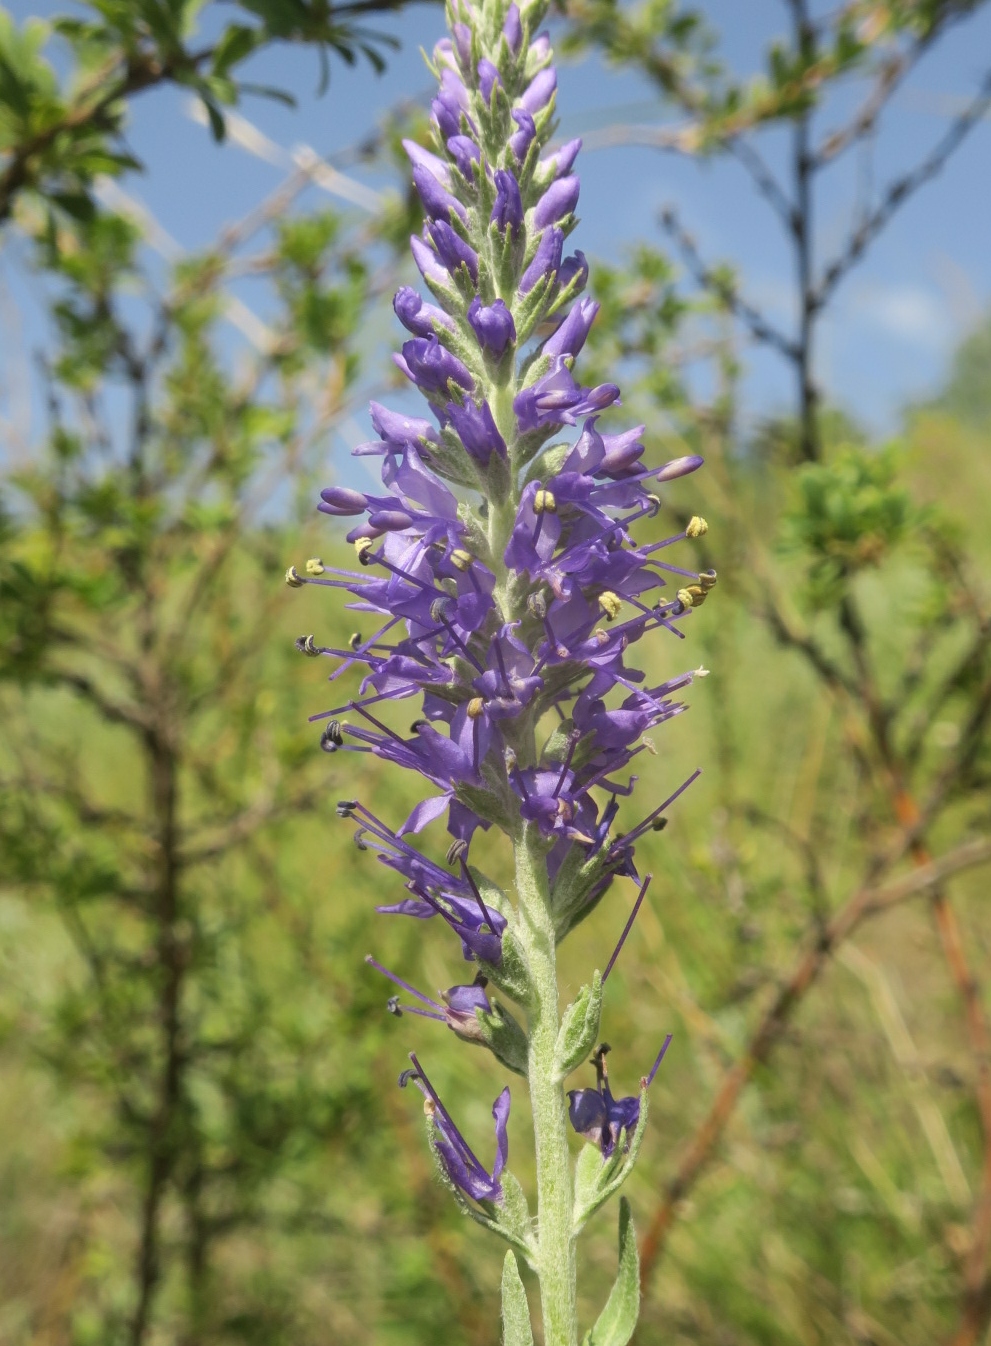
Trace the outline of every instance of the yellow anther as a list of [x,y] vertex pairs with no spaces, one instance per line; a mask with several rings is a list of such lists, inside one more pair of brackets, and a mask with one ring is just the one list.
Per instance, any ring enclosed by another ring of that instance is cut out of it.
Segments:
[[325,568],[321,559],[316,556],[307,560],[305,568],[308,575],[317,576],[324,573]]
[[367,537],[360,537],[355,540],[354,545],[360,564],[365,565],[369,564],[370,558],[368,554],[374,545],[372,539]]
[[715,570],[710,569],[699,573],[698,581],[703,590],[707,592],[713,588],[717,581],[717,574]]
[[683,608],[693,608],[701,606],[708,592],[699,585],[691,585],[678,590],[677,597]]
[[685,531],[688,538],[694,539],[702,536],[707,533],[708,529],[707,521],[702,516],[694,516],[690,519]]
[[611,621],[619,614],[622,605],[622,601],[613,591],[604,591],[599,597],[598,602],[600,607],[606,616],[607,620]]
[[467,709],[467,714],[470,719],[475,720],[482,716],[484,712],[484,702],[482,697],[475,697],[468,702]]
[[472,564],[473,558],[470,553],[462,549],[455,549],[451,554],[451,562],[457,569],[463,572],[468,570]]
[[299,575],[294,565],[290,566],[285,573],[285,581],[288,586],[295,588],[302,587],[305,582]]
[[604,645],[608,642],[610,638],[608,634],[602,627],[594,629],[592,635],[600,646]]
[[546,489],[540,489],[536,491],[533,502],[533,506],[535,513],[539,515],[545,512],[553,514],[556,513],[556,500],[552,492]]
[[352,633],[348,640],[348,645],[352,650],[356,650],[362,643],[362,638],[361,633],[356,631]]

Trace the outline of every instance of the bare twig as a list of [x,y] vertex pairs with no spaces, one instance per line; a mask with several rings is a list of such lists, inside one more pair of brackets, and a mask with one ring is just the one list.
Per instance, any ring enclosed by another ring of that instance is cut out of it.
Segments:
[[825,269],[812,294],[814,310],[821,310],[838,284],[859,260],[869,245],[885,227],[895,213],[916,191],[940,172],[948,160],[991,106],[991,71],[982,80],[979,92],[926,159],[910,172],[895,180],[888,188],[881,203],[852,234],[843,250]]
[[755,339],[776,348],[791,361],[798,362],[802,356],[798,345],[772,326],[754,306],[740,297],[734,283],[704,264],[693,238],[682,227],[675,211],[669,207],[662,212],[661,221],[665,230],[677,245],[689,269],[700,287],[715,295],[749,330]]

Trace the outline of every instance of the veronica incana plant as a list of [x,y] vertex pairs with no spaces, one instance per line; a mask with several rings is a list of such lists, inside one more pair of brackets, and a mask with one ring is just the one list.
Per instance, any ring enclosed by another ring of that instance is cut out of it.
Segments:
[[[706,530],[696,516],[679,535],[637,543],[630,526],[658,514],[657,486],[698,468],[697,456],[646,467],[640,427],[609,435],[598,428],[599,414],[620,401],[616,385],[582,386],[574,367],[598,309],[582,293],[589,273],[583,254],[563,255],[579,195],[575,140],[549,154],[557,86],[548,37],[534,33],[547,5],[450,0],[448,37],[436,45],[431,66],[440,86],[431,108],[434,151],[405,143],[427,220],[410,247],[432,301],[407,286],[395,295],[395,313],[410,334],[395,362],[427,400],[433,420],[370,404],[377,439],[354,452],[381,458],[381,493],[334,486],[322,491],[321,511],[354,518],[355,570],[339,570],[314,559],[286,580],[344,589],[372,627],[339,650],[300,638],[302,652],[338,659],[331,680],[354,677],[356,694],[322,715],[325,750],[370,753],[424,777],[429,793],[397,828],[358,798],[341,801],[337,812],[357,824],[356,842],[404,880],[405,897],[378,910],[449,926],[471,971],[433,1000],[369,957],[396,988],[389,1009],[439,1021],[527,1082],[532,1106],[537,1172],[537,1216],[508,1166],[509,1087],[494,1102],[495,1157],[487,1166],[470,1148],[415,1052],[399,1080],[423,1093],[429,1140],[442,1175],[463,1210],[509,1243],[503,1278],[504,1340],[514,1346],[534,1341],[517,1256],[538,1277],[546,1346],[578,1346],[575,1242],[589,1218],[624,1182],[637,1157],[647,1118],[647,1091],[671,1038],[631,1096],[613,1097],[599,1040],[604,985],[651,881],[636,868],[635,848],[690,780],[621,833],[612,828],[620,807],[634,810],[632,760],[652,744],[644,736],[680,711],[691,671],[655,687],[629,661],[636,641],[679,629],[716,580],[666,562],[667,547]],[[639,889],[615,953],[561,1013],[556,949],[619,877]],[[637,1254],[628,1205],[620,1203],[620,1276],[598,1320],[583,1339],[587,1346],[623,1346],[633,1334],[639,1307]],[[495,827],[515,857],[515,895],[503,893],[472,861],[473,840]],[[410,838],[444,817],[450,838],[445,865],[431,860]],[[596,1083],[568,1091],[565,1083],[591,1056]],[[573,1166],[569,1129],[587,1142]]]

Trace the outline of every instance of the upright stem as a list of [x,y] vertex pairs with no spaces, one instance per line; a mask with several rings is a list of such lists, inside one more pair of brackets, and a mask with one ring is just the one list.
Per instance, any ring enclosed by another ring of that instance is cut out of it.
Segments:
[[516,880],[520,914],[519,934],[528,958],[535,998],[529,1013],[529,1085],[535,1137],[538,1195],[539,1241],[539,1273],[545,1346],[578,1346],[575,1246],[572,1234],[573,1200],[567,1109],[563,1085],[556,1078],[555,1053],[559,1024],[555,933],[547,881],[544,849],[534,828],[526,827],[515,845]]
[[[800,113],[795,123],[794,146],[795,206],[792,216],[792,229],[795,246],[800,313],[796,358],[796,371],[798,378],[800,451],[803,461],[816,461],[820,455],[817,418],[818,394],[813,372],[815,327],[818,314],[818,305],[813,278],[813,205],[812,196],[813,164],[809,149],[810,111],[806,110]],[[811,54],[815,36],[804,3],[797,1],[793,5],[796,24],[796,44],[803,53]]]

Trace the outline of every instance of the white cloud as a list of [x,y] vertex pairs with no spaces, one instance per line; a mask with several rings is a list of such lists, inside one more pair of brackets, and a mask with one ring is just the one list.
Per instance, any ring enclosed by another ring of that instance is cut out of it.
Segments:
[[931,291],[918,286],[872,284],[859,289],[852,299],[853,316],[908,344],[939,350],[945,347],[952,334],[952,326],[945,299]]

